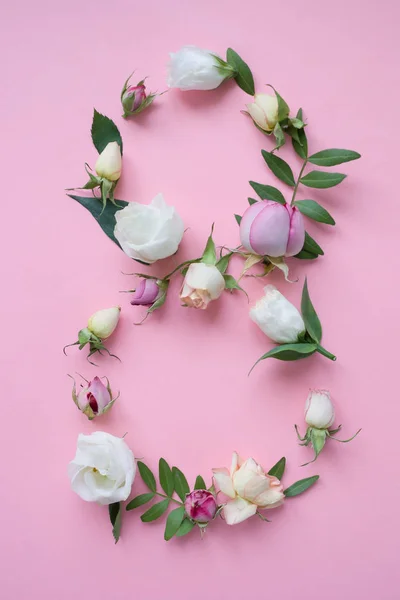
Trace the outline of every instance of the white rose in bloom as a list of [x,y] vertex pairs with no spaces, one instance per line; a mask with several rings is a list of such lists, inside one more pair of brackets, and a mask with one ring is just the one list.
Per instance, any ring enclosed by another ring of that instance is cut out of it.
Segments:
[[190,265],[185,277],[182,289],[180,295],[182,302],[187,306],[202,309],[206,309],[210,301],[218,299],[225,288],[225,281],[222,275],[216,266],[202,263],[194,263]]
[[133,454],[123,439],[104,432],[99,431],[88,435],[80,434],[78,438],[76,455],[69,465],[68,470],[72,488],[83,500],[90,502],[96,502],[102,505],[107,505],[117,502],[126,500],[129,496],[136,472],[136,465]]
[[319,429],[328,429],[333,424],[335,417],[334,407],[331,400],[329,391],[325,390],[312,390],[307,399],[305,409],[305,418],[307,425]]
[[264,289],[265,294],[250,311],[250,317],[270,339],[280,344],[293,343],[297,342],[299,335],[305,332],[305,327],[304,322],[298,310],[272,285],[267,285]]
[[218,62],[210,51],[189,45],[182,48],[176,53],[170,53],[170,62],[168,66],[168,74],[167,83],[170,88],[178,88],[185,91],[192,90],[211,90],[217,88],[229,75],[229,69],[224,72],[224,68],[219,65]]
[[98,176],[113,182],[117,181],[120,178],[121,174],[122,163],[120,147],[117,142],[110,142],[105,148],[99,156],[95,165],[95,170]]
[[246,105],[249,113],[254,122],[263,130],[268,132],[272,132],[278,120],[278,102],[275,95],[261,94],[256,94],[254,97],[254,102]]
[[89,318],[88,325],[88,330],[102,340],[107,339],[113,332],[118,324],[121,308],[118,306],[107,309],[103,309],[96,312]]
[[124,208],[115,213],[116,222],[114,233],[124,252],[131,258],[150,264],[173,255],[177,250],[182,239],[184,231],[184,224],[174,207],[168,206],[165,202],[162,194],[158,194],[148,206],[135,202],[131,202]]

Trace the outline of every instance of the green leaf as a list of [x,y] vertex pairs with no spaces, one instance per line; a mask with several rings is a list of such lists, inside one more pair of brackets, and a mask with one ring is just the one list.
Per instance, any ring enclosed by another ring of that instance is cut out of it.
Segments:
[[305,233],[305,241],[302,250],[312,254],[323,255],[324,255],[324,251],[322,249],[314,239],[306,232]]
[[181,537],[188,534],[195,526],[195,524],[190,520],[186,518],[182,522],[176,534],[176,537]]
[[145,493],[137,496],[130,501],[126,507],[126,510],[129,511],[141,506],[145,504],[153,499],[155,495],[153,492],[149,492],[151,493]]
[[214,225],[212,225],[211,232],[202,256],[202,262],[206,264],[213,265],[215,265],[217,261],[215,245],[212,237],[213,233]]
[[121,502],[115,502],[117,503],[110,504],[108,508],[109,508],[109,515],[112,526],[112,532],[116,544],[120,537],[122,519]]
[[299,108],[297,114],[296,113],[296,118],[302,121],[303,121],[303,109],[301,108]]
[[272,200],[284,205],[287,204],[284,197],[280,190],[272,186],[262,184],[252,181],[248,182],[254,190],[261,199],[265,199]]
[[139,461],[138,460],[137,464],[141,477],[146,486],[153,492],[156,492],[156,481],[154,476],[152,472],[143,462]]
[[269,470],[268,475],[277,477],[280,481],[281,480],[285,470],[286,464],[286,459],[287,458],[283,457]]
[[248,200],[248,202],[250,206],[258,202],[257,200],[249,197]]
[[307,159],[308,147],[308,142],[304,128],[299,130],[295,129],[293,130],[297,132],[297,135],[292,135],[292,145],[296,153],[303,159]]
[[253,76],[251,71],[248,66],[242,59],[232,48],[228,48],[227,53],[227,62],[230,66],[234,68],[236,73],[234,77],[235,80],[238,85],[243,91],[252,96],[255,94],[255,89]]
[[304,492],[310,487],[320,478],[316,475],[300,480],[296,482],[284,491],[285,497],[293,497],[298,495]]
[[151,522],[159,518],[165,513],[168,508],[170,500],[166,499],[155,504],[148,509],[145,513],[140,516],[142,522]]
[[288,117],[290,110],[289,106],[286,102],[275,89],[276,88],[271,88],[274,90],[278,104],[278,121],[282,121]]
[[291,187],[295,187],[295,182],[294,177],[292,171],[290,167],[284,160],[277,156],[269,152],[262,150],[262,155],[265,161],[272,172],[282,181]]
[[108,201],[103,211],[102,203],[99,199],[92,197],[83,197],[72,195],[68,196],[76,201],[89,211],[96,220],[106,235],[121,249],[120,245],[114,235],[114,230],[116,222],[115,217],[115,213],[128,205],[128,202],[120,200],[116,200],[118,207]]
[[167,496],[171,497],[174,491],[174,480],[171,469],[167,463],[164,458],[160,458],[159,463],[159,478],[161,486]]
[[197,476],[194,487],[195,490],[201,489],[202,490],[207,489],[206,486],[204,479],[199,475],[200,476]]
[[235,219],[238,225],[240,225],[242,218],[242,216],[235,214],[234,215]]
[[293,203],[298,208],[301,213],[315,221],[331,225],[335,225],[335,221],[326,209],[324,208],[314,200],[300,200]]
[[320,256],[319,255],[305,250],[301,250],[298,254],[293,257],[296,258],[306,260],[313,260],[318,258]]
[[316,459],[322,450],[325,444],[327,434],[326,430],[320,430],[312,427],[311,432],[311,441],[315,454],[315,459]]
[[190,489],[185,476],[177,467],[173,467],[172,472],[174,479],[174,487],[177,494],[183,503],[185,500],[186,496],[190,491]]
[[230,260],[233,255],[233,252],[230,252],[220,258],[216,264],[216,266],[223,275],[226,271],[229,265]]
[[296,117],[297,118],[294,118],[290,119],[290,122],[294,128],[298,129],[302,129],[304,126],[304,122],[300,119]]
[[235,290],[233,289],[239,290],[245,293],[246,296],[248,296],[246,291],[240,286],[235,278],[231,275],[227,274],[223,274],[223,275],[225,282],[225,289],[230,290]]
[[309,162],[318,166],[323,166],[328,167],[359,159],[361,156],[360,154],[354,151],[343,149],[328,149],[316,153],[309,157]]
[[345,174],[320,171],[314,171],[316,170],[310,172],[299,180],[304,185],[308,187],[322,189],[333,187],[339,184],[344,180],[346,176]]
[[307,277],[304,283],[302,294],[301,307],[301,311],[306,328],[307,331],[313,340],[318,343],[321,341],[322,335],[322,329],[320,321],[318,316],[315,310],[309,295],[308,288]]
[[277,150],[282,147],[285,143],[285,138],[284,133],[281,126],[279,122],[275,125],[273,132],[276,142],[276,146],[273,150]]
[[164,540],[168,541],[175,535],[180,527],[185,516],[185,509],[183,506],[175,509],[170,512],[167,518],[164,536]]
[[309,343],[293,343],[291,344],[283,344],[274,348],[259,358],[253,366],[249,374],[259,362],[268,358],[275,358],[284,361],[291,361],[303,359],[308,357],[315,353],[318,345]]
[[114,122],[106,116],[101,114],[94,109],[91,131],[92,141],[98,152],[100,154],[110,142],[116,142],[119,144],[121,151],[121,155],[123,152],[123,145],[120,133]]

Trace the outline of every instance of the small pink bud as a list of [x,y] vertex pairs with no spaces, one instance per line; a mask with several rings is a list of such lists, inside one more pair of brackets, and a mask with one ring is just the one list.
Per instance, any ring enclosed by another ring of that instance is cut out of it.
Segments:
[[149,306],[153,304],[156,300],[158,295],[159,295],[160,289],[155,279],[147,279],[143,278],[140,282],[139,286],[135,290],[131,303],[133,305],[138,305]]
[[217,512],[218,506],[215,496],[210,492],[206,490],[195,490],[186,495],[185,506],[185,510],[188,517],[192,520],[200,524],[206,524],[214,518]]
[[75,381],[72,393],[73,400],[80,410],[91,420],[100,415],[106,412],[110,409],[117,398],[113,399],[111,390],[107,381],[107,386],[102,382],[100,378],[96,376],[91,382],[88,382],[86,386],[81,388],[77,395]]
[[121,100],[125,113],[132,114],[139,109],[142,104],[146,99],[146,88],[144,84],[140,84],[135,86],[130,86],[123,92]]

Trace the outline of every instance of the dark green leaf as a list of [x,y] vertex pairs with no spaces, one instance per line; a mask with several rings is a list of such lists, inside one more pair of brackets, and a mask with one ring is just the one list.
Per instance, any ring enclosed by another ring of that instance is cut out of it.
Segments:
[[313,260],[318,258],[320,256],[317,254],[313,253],[303,250],[302,250],[293,258],[296,258],[306,260]]
[[335,221],[326,209],[313,200],[300,200],[293,203],[297,206],[301,213],[310,218],[318,222],[324,223],[326,224],[335,225]]
[[116,544],[118,542],[120,535],[122,520],[121,502],[117,502],[109,505],[109,515],[112,526],[112,532]]
[[125,207],[128,203],[121,200],[116,200],[117,206],[116,206],[110,202],[107,203],[103,211],[102,203],[99,199],[92,197],[83,197],[72,195],[68,196],[76,201],[89,211],[96,220],[106,235],[120,248],[120,246],[114,235],[114,230],[116,222],[115,219],[115,213]]
[[272,200],[284,205],[287,204],[284,197],[280,190],[272,186],[261,184],[253,181],[249,181],[250,185],[261,199],[265,199]]
[[184,519],[178,530],[176,534],[176,537],[181,537],[188,534],[195,526],[193,522],[188,519]]
[[152,492],[156,492],[156,481],[154,476],[152,472],[143,462],[139,461],[138,460],[137,464],[139,471],[140,474],[143,481],[146,485]]
[[319,171],[314,171],[308,172],[308,174],[301,178],[300,182],[304,185],[308,187],[322,189],[333,187],[341,183],[345,179],[346,175],[344,174]]
[[212,237],[213,234],[214,224],[211,229],[211,232],[202,256],[202,262],[206,264],[213,265],[215,265],[217,261],[216,257],[216,253],[215,244]]
[[279,122],[275,125],[273,132],[276,141],[276,145],[274,149],[275,150],[277,150],[282,147],[285,143],[285,138],[284,133],[281,126]]
[[249,205],[252,205],[258,202],[257,200],[249,197],[248,200]]
[[164,536],[164,540],[168,541],[175,535],[180,527],[185,516],[185,509],[183,506],[175,509],[170,512],[167,518]]
[[302,295],[301,306],[301,310],[306,329],[309,334],[314,341],[318,343],[321,341],[322,335],[322,329],[320,321],[318,316],[315,310],[309,295],[308,288],[307,277],[304,283]]
[[316,153],[309,157],[309,162],[318,166],[323,166],[328,167],[333,166],[354,160],[358,159],[362,156],[360,154],[354,151],[343,149],[328,149]]
[[242,218],[242,216],[235,214],[234,215],[235,219],[238,225],[240,225]]
[[307,358],[316,352],[317,348],[317,344],[305,343],[295,343],[291,344],[283,344],[274,348],[259,358],[250,371],[251,372],[259,362],[268,358],[275,358],[284,361],[292,361]]
[[287,458],[283,457],[269,470],[268,475],[277,477],[280,481],[281,480],[285,470],[286,464],[286,459]]
[[282,121],[288,117],[290,110],[289,106],[276,90],[273,88],[275,93],[278,104],[278,121]]
[[292,171],[290,167],[284,160],[277,156],[269,152],[262,150],[262,155],[264,159],[268,166],[271,170],[278,178],[289,186],[294,187],[295,183],[294,177]]
[[324,251],[322,249],[314,239],[306,232],[305,233],[305,241],[302,250],[303,251],[313,254],[324,255]]
[[172,497],[174,490],[174,480],[171,469],[165,459],[160,458],[159,463],[159,478],[161,486],[167,496]]
[[297,114],[296,113],[296,118],[302,121],[303,121],[303,112],[302,108],[299,108]]
[[234,68],[236,73],[234,77],[236,82],[241,89],[249,95],[254,96],[255,92],[254,81],[252,73],[248,66],[236,52],[232,49],[228,47],[227,54],[227,62],[230,66]]
[[216,266],[221,273],[225,273],[229,265],[230,260],[234,252],[230,252],[220,258],[216,264]]
[[196,490],[200,489],[202,490],[207,489],[206,486],[204,479],[199,475],[196,479],[194,489]]
[[145,493],[137,496],[130,501],[126,507],[126,510],[129,511],[141,506],[145,504],[153,499],[155,495],[153,492],[149,492],[151,493]]
[[190,492],[190,489],[185,476],[177,467],[172,467],[172,471],[174,478],[174,487],[176,492],[180,499],[184,502],[187,494]]
[[316,475],[300,480],[296,482],[284,491],[285,497],[293,497],[298,495],[304,492],[310,487],[320,478]]
[[[297,130],[298,136],[292,136],[292,144],[294,149],[299,156],[303,159],[307,159],[308,150],[308,146],[307,137],[304,128]],[[297,113],[296,117],[298,120],[303,122],[303,112],[301,108],[300,108]]]
[[106,116],[101,114],[94,109],[94,112],[91,130],[92,141],[98,152],[100,154],[110,142],[116,142],[119,144],[122,155],[123,148],[122,138],[118,129],[114,122]]
[[162,516],[168,508],[170,500],[166,499],[151,506],[141,517],[142,522],[150,522],[155,520]]

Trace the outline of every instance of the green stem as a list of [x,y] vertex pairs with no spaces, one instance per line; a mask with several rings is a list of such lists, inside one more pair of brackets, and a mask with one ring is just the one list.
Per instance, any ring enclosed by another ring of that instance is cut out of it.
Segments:
[[303,173],[308,161],[308,157],[306,157],[302,166],[298,177],[294,188],[292,197],[291,201],[291,205],[293,205],[298,189],[300,182],[301,176],[302,178]]
[[179,506],[183,506],[183,503],[171,497],[159,492],[155,492],[156,494],[157,495],[166,499],[168,499],[173,502],[179,505]]
[[336,361],[336,356],[331,353],[321,346],[322,345],[317,344],[317,351],[322,355],[328,358],[333,361]]

